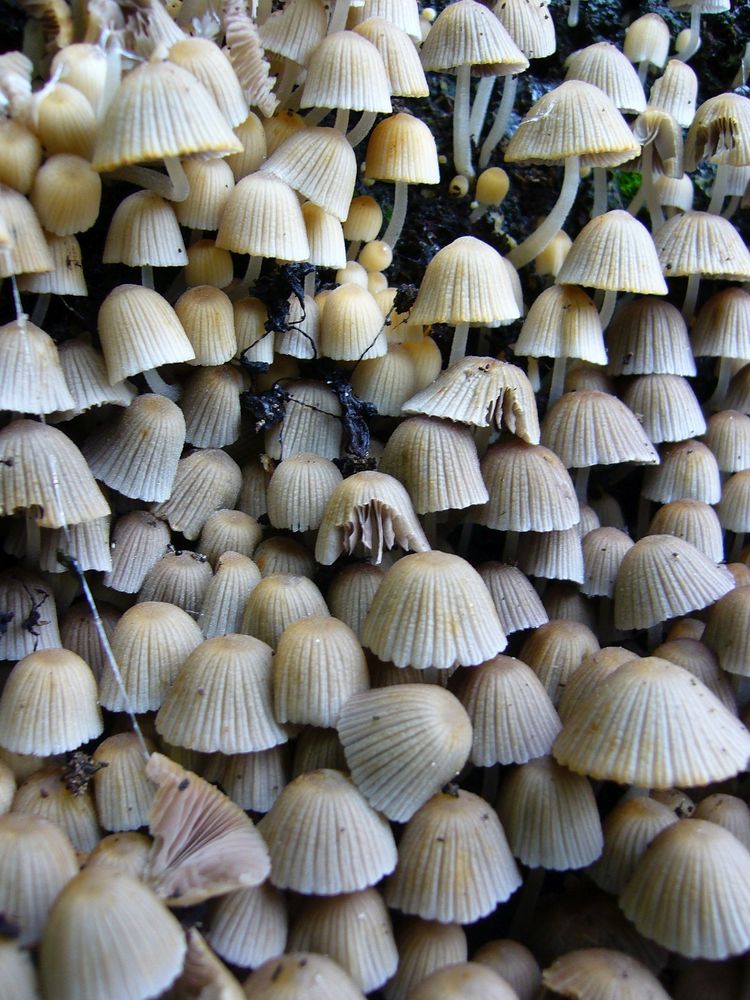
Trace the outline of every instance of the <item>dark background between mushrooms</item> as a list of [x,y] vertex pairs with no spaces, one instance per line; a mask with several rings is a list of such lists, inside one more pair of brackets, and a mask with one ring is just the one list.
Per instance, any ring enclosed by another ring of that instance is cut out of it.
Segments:
[[[486,216],[469,225],[471,193],[459,199],[448,196],[448,185],[454,174],[452,162],[452,100],[454,77],[428,73],[431,97],[419,100],[393,99],[394,112],[404,110],[421,117],[433,131],[439,154],[444,155],[439,186],[414,190],[409,195],[410,211],[389,272],[391,285],[419,285],[426,266],[435,253],[460,235],[474,235],[506,253],[509,245],[503,234],[497,234]],[[663,0],[581,0],[579,25],[571,29],[566,22],[568,0],[550,0],[549,7],[556,25],[557,51],[551,57],[532,61],[530,70],[521,75],[509,135],[530,105],[565,77],[564,61],[571,52],[595,42],[608,41],[621,48],[626,25],[647,11],[660,14],[669,25],[672,38],[688,24],[688,16],[676,14]],[[43,328],[58,342],[84,331],[96,332],[98,307],[112,288],[126,281],[141,281],[136,269],[101,263],[101,252],[110,220],[119,202],[135,189],[127,185],[104,182],[98,222],[87,232],[78,234],[90,296],[86,299],[53,297]],[[702,46],[690,62],[700,81],[697,104],[731,88],[746,41],[750,39],[750,2],[735,0],[732,11],[701,18]],[[520,239],[535,227],[524,217],[530,205],[539,218],[547,213],[557,197],[559,168],[533,168],[504,164],[511,180],[510,192],[503,204],[504,230]],[[601,913],[595,901],[569,893],[554,893],[565,884],[565,876],[548,873],[544,892],[553,891],[546,914],[575,920],[582,947],[591,933],[594,940]],[[634,518],[642,471],[619,468],[598,470],[590,485],[591,496],[601,487],[617,497],[629,522]],[[21,48],[26,14],[15,1],[0,0],[0,52]],[[507,934],[512,904],[467,928],[470,955],[481,942]],[[639,175],[618,168],[610,177],[609,208],[626,207],[638,187]],[[574,238],[588,220],[592,197],[591,181],[583,182],[564,229]],[[493,330],[493,351],[499,357],[516,361],[510,345],[517,339],[520,322]],[[372,193],[388,218],[393,195],[392,185],[379,183],[366,189],[359,180],[355,194]],[[695,208],[704,209],[708,202],[700,193],[710,189],[713,171],[703,164],[693,175],[697,188]],[[704,359],[693,386],[699,399],[708,398],[712,384],[711,359]],[[529,266],[520,272],[527,307],[543,287]],[[8,281],[0,292],[0,324],[15,317]],[[475,526],[469,559],[474,562],[487,551],[483,528]],[[268,280],[260,294],[270,308],[284,292],[284,284]],[[175,269],[163,268],[155,272],[156,289],[164,293],[174,279]],[[745,209],[732,220],[747,242],[750,235],[750,214]],[[684,281],[671,279],[669,299],[679,306],[684,295]],[[434,332],[447,360],[452,330],[437,328]],[[373,436],[390,433],[391,421],[383,425],[378,417],[370,421]],[[703,282],[700,302],[724,285]],[[188,925],[201,917],[199,909],[180,914]],[[614,785],[611,802],[604,788],[603,810],[615,804],[618,792]],[[420,6],[441,10],[446,0],[429,3],[420,0]],[[491,108],[498,104],[503,88],[497,87]],[[546,400],[537,397],[541,417]],[[266,260],[263,273],[267,275],[272,263]],[[737,91],[750,97],[750,86]],[[494,155],[493,164],[504,162]]]

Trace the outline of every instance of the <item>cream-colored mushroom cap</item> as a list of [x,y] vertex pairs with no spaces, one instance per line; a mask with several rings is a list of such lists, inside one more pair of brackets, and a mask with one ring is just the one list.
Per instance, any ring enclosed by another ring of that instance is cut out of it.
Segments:
[[572,951],[559,958],[543,972],[543,983],[549,989],[562,996],[573,997],[583,1000],[602,1000],[606,997],[619,1000],[669,1000],[669,996],[653,973],[644,965],[629,954],[609,948],[588,948]]
[[244,985],[244,994],[247,1000],[330,1000],[334,997],[338,1000],[364,1000],[364,995],[345,971],[331,959],[321,954],[294,952],[269,959],[251,973]]
[[667,293],[667,286],[662,276],[653,241],[648,230],[627,212],[615,210],[593,218],[578,234],[556,278],[557,284],[578,284],[596,288],[662,295]]
[[261,172],[267,172],[283,181],[306,198],[342,222],[346,219],[351,201],[357,173],[357,167],[354,151],[341,132],[333,128],[316,127],[297,130],[275,149],[261,167]]
[[484,72],[498,75],[517,74],[528,68],[528,61],[499,19],[490,10],[474,0],[458,0],[444,8],[435,21],[420,53],[425,69],[435,71],[450,71],[467,64],[471,65],[474,72],[480,75]]
[[365,38],[352,31],[336,31],[322,39],[313,52],[307,65],[307,74],[300,104],[301,108],[316,107],[338,108],[368,112],[391,113],[391,90],[383,60],[377,48]]
[[228,198],[223,211],[216,239],[216,247],[239,253],[278,258],[288,261],[307,260],[309,250],[304,221],[297,197],[290,186],[269,172],[257,172],[241,178]]
[[378,180],[401,181],[411,184],[439,184],[440,176],[435,140],[428,126],[420,119],[406,113],[401,112],[381,121],[371,133],[367,147],[365,177]]

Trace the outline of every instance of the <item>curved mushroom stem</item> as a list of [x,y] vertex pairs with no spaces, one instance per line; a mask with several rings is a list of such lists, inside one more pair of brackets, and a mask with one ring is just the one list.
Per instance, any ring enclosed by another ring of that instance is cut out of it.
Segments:
[[330,108],[315,107],[310,110],[303,120],[306,127],[313,127],[319,125],[321,122],[331,110]]
[[731,220],[736,213],[740,206],[741,200],[739,196],[731,196],[728,201],[726,207],[721,213],[722,217]]
[[144,288],[154,289],[153,265],[142,265],[140,269],[141,271],[141,283]]
[[361,117],[357,123],[346,136],[351,146],[354,148],[362,142],[367,136],[371,130],[378,112],[368,111],[363,111]]
[[608,209],[608,184],[606,168],[594,166],[593,171],[593,176],[594,196],[591,215],[592,219],[606,213]]
[[250,255],[245,273],[243,277],[235,287],[230,291],[229,296],[232,301],[236,301],[249,295],[251,289],[255,283],[260,273],[263,258],[256,255]]
[[457,324],[454,333],[449,361],[449,367],[464,358],[466,352],[466,348],[468,336],[469,322]]
[[724,401],[732,374],[733,359],[721,356],[719,364],[719,370],[717,384],[711,397],[706,404],[709,410],[717,411],[723,408]]
[[617,296],[617,290],[606,290],[599,313],[600,321],[602,326],[602,330],[606,330],[612,317],[615,308]]
[[506,130],[515,101],[518,82],[518,75],[510,75],[505,78],[502,98],[497,110],[495,120],[482,146],[478,165],[483,169],[487,166],[494,151],[501,140]]
[[477,144],[482,131],[492,93],[496,79],[494,75],[481,78],[477,86],[474,100],[471,108],[470,121],[470,137]]
[[578,190],[580,177],[578,156],[572,156],[565,159],[563,184],[557,201],[548,216],[534,232],[508,254],[508,260],[519,270],[543,250],[562,227],[573,204]]
[[474,178],[474,170],[471,160],[470,129],[470,81],[471,67],[469,63],[458,67],[456,74],[456,82],[454,102],[453,131],[453,141],[454,165],[456,172],[470,178]]
[[340,108],[337,109],[334,124],[334,128],[339,132],[346,135],[349,123],[349,109]]
[[648,59],[644,59],[639,62],[638,67],[638,74],[639,82],[643,85],[646,81],[648,70],[650,63]]
[[701,4],[698,1],[691,6],[690,29],[690,35],[686,44],[682,51],[678,52],[675,57],[680,60],[686,62],[697,52],[701,44],[700,30],[701,14]]
[[167,200],[178,202],[185,200],[189,193],[189,182],[180,162],[177,157],[165,157],[164,161],[167,168],[168,176],[150,168],[132,165],[120,167],[109,173],[110,177],[132,183],[144,189],[152,191]]
[[692,320],[699,291],[701,276],[699,273],[691,273],[688,278],[687,287],[682,309],[682,316],[689,325]]
[[664,214],[654,185],[653,166],[653,142],[649,142],[643,148],[641,168],[642,181],[641,189],[647,205],[651,221],[651,229],[654,233],[664,222]]
[[382,237],[383,242],[387,243],[392,249],[394,249],[402,231],[407,209],[407,200],[408,184],[403,181],[395,181],[393,209],[390,221],[385,232]]
[[283,61],[283,66],[277,82],[276,93],[280,108],[285,108],[296,82],[300,69],[299,65],[287,59]]
[[153,393],[164,396],[176,403],[180,398],[182,393],[181,385],[171,385],[164,381],[156,369],[147,370],[142,373],[149,388]]

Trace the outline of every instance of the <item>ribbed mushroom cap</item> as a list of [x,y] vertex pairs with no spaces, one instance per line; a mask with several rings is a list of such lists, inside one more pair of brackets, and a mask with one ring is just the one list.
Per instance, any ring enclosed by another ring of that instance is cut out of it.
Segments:
[[78,241],[74,235],[58,236],[48,233],[46,237],[49,250],[52,256],[54,269],[46,272],[31,273],[18,276],[19,291],[77,296],[86,296],[88,291],[83,270],[82,250]]
[[686,671],[668,661],[652,656],[626,663],[603,680],[590,695],[576,704],[553,748],[554,758],[577,772],[646,788],[669,788],[675,786],[700,786],[729,777],[745,768],[750,750],[750,734],[738,719],[729,713],[708,688]]
[[404,912],[443,922],[473,923],[507,899],[521,885],[521,879],[512,857],[501,825],[494,810],[480,796],[460,790],[436,794],[414,815],[405,828],[399,844],[398,868],[386,883],[385,896],[388,905]]
[[217,231],[221,214],[228,198],[235,185],[235,179],[231,167],[226,159],[188,159],[182,165],[190,186],[188,197],[184,201],[175,203],[175,214],[179,223],[184,226],[201,230]]
[[350,555],[361,551],[376,564],[382,560],[383,552],[397,545],[408,551],[427,552],[429,544],[416,515],[405,487],[395,478],[379,471],[357,473],[339,483],[332,492],[320,522],[315,550],[316,560],[324,565],[330,565],[344,552]]
[[233,127],[238,126],[247,118],[248,105],[237,77],[224,51],[209,38],[191,37],[174,43],[169,50],[169,61],[189,71],[208,91],[228,124]]
[[145,578],[137,597],[137,602],[152,601],[161,601],[177,605],[193,617],[198,615],[206,589],[213,575],[210,563],[201,554],[190,551],[170,551],[156,562]]
[[[0,574],[0,607],[11,616],[4,633],[0,637],[0,659],[15,661],[30,653],[50,648],[58,648],[62,645],[60,634],[55,596],[49,581],[37,574],[15,567]],[[40,620],[31,630],[27,627],[33,608],[42,614]]]
[[230,754],[260,751],[287,741],[287,735],[274,718],[272,707],[271,668],[272,649],[264,643],[250,636],[236,634],[215,637],[204,641],[194,648],[184,661],[165,697],[156,719],[156,730],[168,743],[204,752]]
[[552,286],[541,293],[534,301],[529,310],[514,349],[514,354],[535,357],[560,357],[581,358],[594,364],[604,365],[607,359],[598,312],[591,299],[578,286],[561,284]]
[[497,809],[514,856],[527,866],[556,870],[565,870],[585,867],[601,855],[603,843],[601,825],[591,784],[587,779],[560,766],[551,757],[543,756],[514,768],[503,780],[497,803]]
[[435,141],[428,126],[418,118],[402,112],[381,121],[372,132],[368,141],[366,158],[365,177],[377,180],[404,182],[410,184],[435,184],[439,182],[439,168]]
[[359,890],[375,884],[395,867],[397,857],[393,836],[386,820],[372,809],[348,778],[338,771],[323,769],[304,774],[290,782],[260,823],[259,828],[268,845],[272,861],[271,882],[280,888],[288,888],[304,894],[331,895]]
[[18,942],[21,946],[35,945],[41,937],[51,905],[60,891],[77,872],[78,867],[73,846],[67,836],[59,826],[40,817],[18,813],[10,813],[0,817],[0,906],[7,922],[17,928]]
[[462,509],[485,501],[488,496],[480,471],[476,445],[469,429],[451,422],[428,417],[413,417],[402,422],[391,434],[378,467],[380,471],[397,477],[407,487],[417,513],[450,509]]
[[58,354],[65,381],[74,399],[74,411],[76,415],[94,406],[105,404],[127,406],[136,394],[135,386],[125,381],[110,386],[103,354],[83,339],[74,338],[59,345]]
[[339,735],[354,782],[372,806],[395,822],[406,822],[440,788],[458,775],[468,758],[472,736],[471,723],[459,701],[447,691],[436,685],[408,684],[367,691],[353,695],[344,705],[338,724]]
[[589,532],[582,538],[582,544],[585,572],[585,579],[581,591],[588,596],[597,596],[612,597],[618,570],[625,554],[634,544],[631,538],[624,532],[612,527],[600,527]]
[[705,434],[706,423],[699,403],[688,381],[679,375],[669,374],[644,374],[631,381],[623,393],[623,401],[631,411],[639,414],[643,428],[653,443],[658,444],[667,441],[682,441]]
[[281,954],[286,946],[288,920],[284,896],[267,881],[258,886],[230,892],[216,901],[206,936],[213,949],[226,961],[241,967],[256,967],[268,959]]
[[240,393],[245,385],[242,372],[228,364],[204,368],[199,368],[185,383],[181,404],[185,418],[185,436],[186,442],[200,448],[217,448],[232,444],[240,437],[241,417]]
[[340,964],[365,994],[377,989],[396,972],[399,960],[388,913],[381,895],[371,887],[360,892],[325,898],[306,900],[296,915],[290,931],[288,947],[291,952],[309,950],[328,955]]
[[714,604],[710,610],[703,641],[717,654],[722,669],[730,673],[742,676],[750,675],[750,586],[742,586],[731,590]]
[[3,251],[0,255],[0,277],[6,277],[12,274],[36,273],[51,271],[54,266],[54,262],[35,212],[28,200],[20,193],[4,185],[0,185],[0,205],[3,211],[4,232],[6,242],[10,237],[10,245],[4,241]]
[[744,800],[734,795],[722,793],[715,793],[702,800],[696,807],[693,818],[707,820],[723,827],[735,836],[750,851],[750,809]]
[[[75,765],[67,767],[67,774],[63,772],[63,766],[52,764],[35,771],[20,784],[14,797],[12,813],[37,816],[50,821],[66,832],[75,850],[80,854],[86,855],[96,846],[102,835],[96,812],[94,798],[91,786],[77,780]],[[77,786],[79,790],[76,795],[72,789]]]
[[572,951],[558,959],[543,972],[542,981],[548,989],[559,995],[584,1000],[637,1000],[669,1000],[669,996],[653,973],[644,965],[632,956],[620,951],[602,948],[592,948]]
[[276,536],[267,539],[259,544],[254,554],[254,559],[263,577],[288,574],[294,576],[303,576],[312,580],[316,573],[316,565],[314,557],[310,551],[302,542],[287,536]]
[[367,289],[351,283],[337,286],[327,297],[321,319],[319,349],[322,354],[335,360],[347,360],[358,361],[386,355],[388,347],[382,314],[374,297]]
[[348,624],[361,640],[362,626],[375,594],[385,574],[384,568],[367,563],[355,563],[344,567],[334,576],[326,596],[326,600],[333,615]]
[[629,462],[644,464],[658,464],[658,455],[632,411],[614,396],[593,389],[563,394],[546,415],[543,424],[543,444],[554,451],[568,468],[580,468]]
[[601,857],[588,869],[588,873],[595,883],[606,892],[619,894],[630,879],[638,862],[652,841],[660,832],[678,821],[678,817],[672,809],[653,798],[642,794],[624,798],[605,816],[603,823],[604,844]]
[[108,504],[98,487],[81,452],[64,433],[48,425],[32,420],[15,420],[0,429],[0,514],[8,516],[18,512],[32,513],[40,527],[55,528],[108,516],[110,512]]
[[102,256],[103,263],[122,263],[132,267],[148,265],[158,267],[183,266],[187,259],[185,247],[173,205],[152,191],[139,191],[120,202],[111,220]]
[[216,238],[216,247],[239,253],[256,256],[278,258],[288,261],[307,260],[309,250],[304,221],[297,197],[290,186],[269,172],[256,172],[242,178],[231,193],[225,204]]
[[106,425],[84,444],[84,453],[95,476],[112,488],[126,496],[147,501],[161,501],[171,496],[185,439],[185,420],[180,408],[168,398],[160,394],[146,393],[134,398],[114,424]]
[[595,633],[582,622],[554,618],[533,631],[521,647],[520,656],[536,673],[553,702],[557,702],[565,688],[580,666],[584,658],[598,652],[599,644]]
[[369,688],[369,678],[365,657],[357,637],[347,624],[330,616],[303,618],[288,625],[281,636],[274,656],[272,677],[274,712],[278,721],[313,725],[328,728],[336,725],[343,707],[353,697]]
[[640,149],[624,119],[609,97],[597,87],[579,80],[570,80],[562,83],[538,100],[527,112],[509,143],[505,155],[507,162],[561,163],[569,156],[580,156],[582,165],[597,166],[615,166],[637,156]]
[[477,572],[461,557],[437,551],[431,551],[406,556],[391,567],[378,590],[364,625],[363,643],[382,659],[388,660],[401,667],[412,666],[418,669],[451,667],[457,662],[463,665],[474,665],[490,658],[505,648],[506,640],[489,593]]
[[329,1000],[333,996],[339,1000],[364,1000],[364,995],[345,971],[327,956],[312,953],[295,952],[270,958],[252,973],[243,985],[246,1000]]
[[40,971],[44,991],[63,1000],[115,996],[128,1000],[137,1000],[158,994],[170,985],[180,972],[186,949],[184,934],[179,923],[148,887],[133,877],[101,868],[88,868],[71,880],[55,901],[42,940],[40,952]]
[[467,64],[471,65],[474,72],[479,75],[504,75],[520,73],[529,67],[528,61],[499,19],[490,10],[474,0],[458,0],[444,8],[435,20],[421,50],[422,63],[427,71],[450,71]]
[[406,414],[420,414],[447,419],[480,427],[494,426],[499,430],[506,429],[531,444],[539,444],[539,425],[534,393],[526,374],[519,367],[488,357],[466,357],[442,372],[433,383],[404,403],[402,411]]
[[139,590],[146,575],[159,559],[165,554],[170,541],[170,533],[167,525],[146,511],[132,511],[117,519],[112,530],[111,550],[112,554],[112,568],[104,577],[103,581],[106,586],[125,593],[134,593]]
[[285,629],[294,621],[311,616],[322,616],[327,614],[328,610],[321,593],[312,581],[303,576],[288,574],[273,574],[265,577],[251,592],[244,609],[241,632],[255,636],[275,648]]
[[188,362],[194,365],[219,365],[230,360],[235,355],[237,346],[235,334],[234,313],[231,301],[224,292],[209,285],[194,286],[183,293],[175,303],[175,312],[193,348],[195,356]]
[[685,128],[689,127],[695,115],[698,86],[697,75],[690,65],[678,58],[670,58],[661,76],[653,82],[649,96],[649,106],[666,112],[672,116],[681,127]]
[[646,99],[641,82],[627,57],[615,46],[608,42],[599,42],[573,52],[566,60],[566,80],[581,80],[596,86],[606,94],[621,112],[636,114],[646,110]]
[[737,166],[750,164],[750,99],[737,93],[722,93],[703,102],[698,108],[685,140],[685,170],[692,171],[704,160],[716,164]]
[[710,416],[707,423],[707,431],[704,437],[707,444],[716,457],[720,471],[732,473],[750,467],[750,417],[736,410],[723,410]]
[[669,29],[665,21],[658,13],[647,13],[631,22],[626,29],[623,46],[623,50],[628,59],[634,63],[646,62],[652,66],[663,68],[667,59],[670,44]]
[[489,500],[476,512],[476,522],[501,531],[536,532],[562,531],[578,523],[580,514],[574,487],[566,468],[555,453],[542,445],[531,445],[521,440],[511,439],[489,447],[481,461],[481,472],[489,493]]
[[383,60],[377,48],[365,38],[352,31],[335,31],[321,40],[312,53],[307,64],[307,73],[300,103],[301,107],[337,108],[367,112],[390,113],[392,109],[390,97],[391,89]]
[[521,570],[514,566],[492,561],[481,564],[477,568],[489,591],[501,622],[504,632],[508,635],[514,632],[542,625],[548,620],[548,616],[536,591],[531,583]]
[[542,58],[552,54],[557,48],[554,21],[543,7],[527,3],[526,0],[508,0],[495,12],[514,41],[528,59]]
[[643,496],[660,504],[687,497],[701,500],[706,503],[717,504],[721,497],[721,484],[718,465],[712,451],[700,441],[688,440],[665,446],[662,450],[662,463],[656,468],[647,470],[642,489]]
[[86,231],[93,226],[99,213],[101,194],[101,179],[84,158],[63,154],[58,154],[48,158],[35,175],[30,200],[45,231],[58,236],[63,236]]
[[429,97],[429,90],[416,46],[403,29],[392,22],[381,17],[369,17],[355,26],[353,30],[376,46],[383,60],[393,96],[414,97]]
[[654,841],[641,860],[619,899],[622,910],[643,934],[681,955],[692,958],[701,957],[717,960],[745,952],[750,944],[750,853],[731,833],[713,823],[698,819],[685,819],[667,828]]
[[701,551],[713,562],[718,563],[724,560],[724,550],[721,524],[714,508],[698,500],[687,498],[666,504],[657,511],[650,523],[647,534],[669,534],[684,539]]
[[517,1000],[518,994],[506,981],[489,967],[472,961],[460,964],[450,965],[435,971],[418,983],[409,995],[409,1000]]
[[698,312],[693,323],[691,334],[692,349],[696,356],[721,356],[731,358],[747,358],[750,354],[750,295],[743,289],[735,286],[721,290],[710,297]]
[[[520,313],[506,264],[494,248],[473,236],[460,237],[437,252],[425,269],[417,297],[410,313],[409,322],[413,324],[447,323],[453,325],[465,323],[495,326],[511,322],[519,317]],[[474,0],[458,0],[459,3],[471,2],[478,6]]]
[[688,542],[670,535],[650,535],[638,541],[624,556],[616,580],[614,596],[615,627],[621,629],[642,629],[707,606],[721,597],[733,588],[732,576]]
[[[653,650],[652,654],[675,663],[692,674],[708,687],[732,714],[738,714],[737,700],[730,678],[719,665],[718,657],[704,641],[686,636],[677,636],[662,643]],[[736,591],[730,591],[729,596]]]
[[306,198],[342,222],[346,219],[353,193],[357,170],[354,151],[341,132],[333,128],[316,127],[297,130],[275,149],[260,168],[262,172],[267,172],[283,181]]
[[651,297],[643,297],[624,303],[616,311],[607,329],[608,373],[630,375],[660,373],[691,376],[696,372],[695,363],[690,347],[686,324],[679,311],[670,303]]
[[189,539],[196,539],[200,534],[209,516],[217,510],[233,509],[238,499],[241,487],[241,470],[235,461],[222,449],[205,449],[196,451],[182,459],[178,462],[170,497],[151,507],[154,514],[167,520],[173,530],[181,532]]
[[321,0],[292,0],[280,10],[274,12],[259,27],[259,35],[265,50],[279,55],[300,65],[305,65],[314,49],[326,34],[327,22],[326,11]]
[[190,72],[171,62],[154,60],[140,64],[124,77],[108,108],[97,137],[92,166],[102,173],[123,165],[200,152],[221,156],[242,151],[242,147],[206,89]]
[[403,3],[398,0],[364,0],[362,7],[350,7],[349,14],[350,23],[358,24],[369,18],[375,17],[382,18],[396,25],[419,44],[422,38],[419,10],[415,2]]
[[75,749],[101,733],[103,725],[97,701],[96,681],[88,665],[75,653],[62,649],[47,649],[31,653],[19,661],[8,676],[0,701],[0,741],[2,746],[17,753],[47,756]]
[[465,962],[468,956],[466,936],[460,925],[421,920],[417,917],[404,917],[397,923],[396,938],[399,954],[399,964],[394,976],[385,986],[383,992],[387,1000],[406,1000],[415,986],[434,971],[447,965]]
[[661,295],[667,294],[667,287],[661,273],[660,263],[655,251],[654,242],[648,230],[627,212],[615,210],[593,218],[577,235],[556,278],[557,284],[578,284],[601,289]]
[[50,413],[54,411],[72,409],[76,404],[66,383],[57,349],[52,339],[23,315],[19,318],[0,327],[0,407],[5,410],[37,415]]
[[667,220],[654,234],[654,242],[664,276],[675,277],[696,274],[720,278],[746,280],[750,279],[750,254],[736,229],[729,220],[708,212],[687,211]]
[[717,510],[722,526],[726,529],[740,535],[748,531],[748,525],[750,525],[750,469],[746,469],[732,475],[725,483],[720,503]]

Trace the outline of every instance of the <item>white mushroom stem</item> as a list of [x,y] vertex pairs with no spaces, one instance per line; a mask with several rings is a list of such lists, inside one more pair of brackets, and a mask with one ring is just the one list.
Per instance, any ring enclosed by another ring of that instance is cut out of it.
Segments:
[[717,215],[721,215],[726,192],[728,176],[728,167],[724,165],[718,164],[711,192],[711,196],[708,207],[709,212]]
[[480,78],[476,91],[470,114],[470,137],[476,143],[480,138],[487,111],[496,79],[494,75]]
[[551,381],[548,399],[548,407],[553,405],[559,399],[563,392],[567,363],[567,356],[559,356],[554,358]]
[[639,82],[643,85],[646,81],[648,70],[650,63],[648,59],[644,59],[639,62],[638,67],[638,74]]
[[381,239],[394,250],[402,231],[406,215],[408,196],[408,184],[403,181],[396,181],[395,184],[393,208],[391,218]]
[[534,232],[508,254],[508,258],[515,268],[519,269],[532,260],[549,244],[555,235],[562,227],[575,200],[580,181],[579,156],[572,156],[565,159],[563,183],[559,196],[549,215]]
[[315,107],[305,116],[304,123],[306,127],[313,127],[318,125],[332,109],[326,108]]
[[46,317],[50,301],[50,293],[40,293],[37,298],[31,317],[31,322],[36,325],[41,327]]
[[141,265],[141,282],[142,286],[150,289],[154,289],[153,265]]
[[142,373],[149,388],[153,393],[164,396],[174,402],[178,401],[182,393],[180,385],[172,385],[164,381],[156,369],[150,369]]
[[594,218],[606,213],[608,208],[608,185],[606,168],[594,166],[593,171],[593,178],[594,196],[592,208],[591,217]]
[[458,324],[455,328],[452,344],[449,362],[449,367],[465,357],[469,326],[468,322]]
[[713,393],[706,405],[708,409],[715,411],[720,410],[724,408],[724,402],[732,375],[733,359],[722,356],[720,359],[717,384]]
[[588,502],[587,498],[590,467],[587,466],[576,469],[575,478],[575,483],[576,495],[580,505]]
[[617,296],[617,290],[606,290],[603,299],[599,314],[602,330],[606,330],[614,312]]
[[570,0],[570,4],[568,14],[567,23],[569,27],[576,27],[579,19],[579,0]]
[[471,64],[466,64],[457,68],[454,104],[453,129],[453,140],[454,164],[456,172],[470,178],[474,178],[474,170],[471,160],[470,129],[470,88]]
[[349,109],[343,108],[337,109],[334,124],[334,128],[339,132],[346,135],[349,123]]
[[167,169],[168,177],[152,168],[131,165],[120,167],[110,173],[111,177],[138,185],[143,188],[154,192],[167,200],[178,202],[184,201],[189,193],[189,182],[178,157],[165,157],[164,162]]
[[701,13],[701,3],[696,2],[691,6],[690,25],[690,34],[686,44],[680,52],[676,53],[676,58],[682,61],[687,62],[699,50],[701,43],[700,31]]
[[682,309],[682,316],[689,325],[691,323],[695,310],[695,306],[697,299],[700,286],[701,275],[698,273],[693,273],[688,276],[687,287]]
[[502,139],[507,127],[515,101],[519,76],[511,75],[505,78],[503,93],[493,124],[482,146],[478,165],[483,169],[488,166],[491,157],[495,149]]
[[643,147],[641,167],[642,182],[638,194],[642,193],[647,205],[651,221],[651,229],[654,233],[664,222],[664,216],[654,183],[653,168],[653,142],[649,142]]
[[297,79],[299,72],[299,66],[291,60],[285,59],[283,62],[283,66],[278,78],[276,90],[276,96],[279,102],[279,107],[284,108],[291,94]]
[[346,26],[350,4],[350,0],[336,0],[330,19],[328,27],[328,35],[338,31],[344,30]]
[[358,122],[346,136],[349,143],[354,148],[364,140],[370,132],[377,116],[377,112],[371,111],[363,111],[361,116]]

